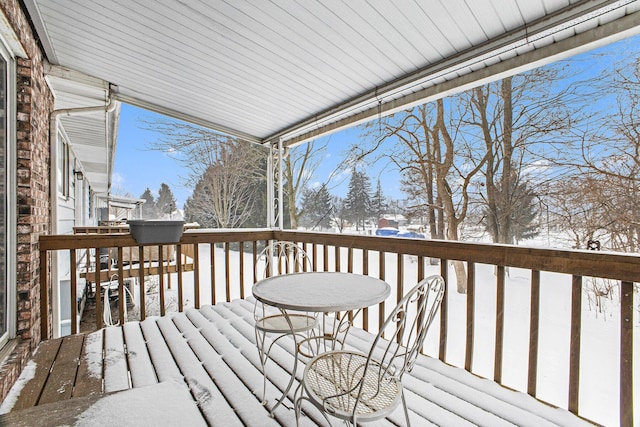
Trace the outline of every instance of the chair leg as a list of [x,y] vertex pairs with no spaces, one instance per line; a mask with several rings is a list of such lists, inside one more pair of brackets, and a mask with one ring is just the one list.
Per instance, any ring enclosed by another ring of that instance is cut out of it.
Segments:
[[402,388],[401,391],[401,398],[403,406],[406,422],[406,426],[409,427],[410,427],[411,424],[410,423],[408,409],[406,403],[404,392],[404,388]]
[[300,426],[299,425],[299,420],[301,413],[301,401],[303,397],[302,383],[300,383],[296,389],[294,393],[294,405],[296,421],[296,427]]
[[267,403],[266,394],[266,373],[265,369],[266,359],[265,349],[264,349],[266,338],[266,333],[260,331],[256,328],[255,330],[256,340],[263,377],[262,398],[261,402],[264,407]]

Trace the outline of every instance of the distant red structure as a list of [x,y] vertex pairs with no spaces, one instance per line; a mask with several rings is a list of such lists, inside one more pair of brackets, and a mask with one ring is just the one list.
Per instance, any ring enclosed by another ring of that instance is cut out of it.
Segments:
[[381,218],[378,222],[378,228],[398,228],[398,221],[385,218]]

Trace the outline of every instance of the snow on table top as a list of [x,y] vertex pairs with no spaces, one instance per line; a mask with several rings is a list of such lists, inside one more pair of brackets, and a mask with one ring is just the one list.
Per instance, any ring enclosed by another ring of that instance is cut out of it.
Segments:
[[257,282],[253,287],[252,292],[254,297],[263,303],[284,309],[305,311],[324,312],[334,312],[358,309],[374,305],[386,299],[390,293],[390,286],[382,280],[368,276],[339,272],[308,272],[274,276]]

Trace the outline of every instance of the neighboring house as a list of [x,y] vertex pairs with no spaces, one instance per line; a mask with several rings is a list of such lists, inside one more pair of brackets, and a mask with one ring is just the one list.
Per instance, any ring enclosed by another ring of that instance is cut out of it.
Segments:
[[[109,190],[119,106],[108,101],[109,86],[99,80],[47,64],[29,21],[17,0],[3,0],[0,4],[0,104],[1,115],[0,156],[1,187],[4,201],[0,206],[0,342],[0,402],[4,398],[26,364],[40,339],[39,236],[43,234],[72,234],[74,226],[97,224],[97,200]],[[48,273],[60,284],[68,283],[68,261],[60,257]],[[61,332],[60,311],[54,314],[53,333],[57,337]],[[57,302],[60,298],[60,286],[54,288],[52,298]],[[59,311],[66,310],[58,304],[51,304]]]
[[[397,228],[399,227],[403,227],[407,224],[407,220],[405,216],[400,214],[383,214],[378,222],[378,227],[393,227]],[[385,223],[387,225],[381,225]]]

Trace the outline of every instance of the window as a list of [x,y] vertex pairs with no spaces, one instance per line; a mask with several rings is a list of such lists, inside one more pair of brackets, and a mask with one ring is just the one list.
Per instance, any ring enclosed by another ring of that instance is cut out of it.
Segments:
[[8,279],[15,276],[15,268],[10,267],[15,264],[15,250],[13,233],[15,233],[14,216],[10,207],[15,205],[15,183],[13,178],[15,174],[14,158],[15,152],[14,143],[14,123],[10,118],[15,117],[15,89],[15,66],[12,58],[0,41],[0,349],[13,334],[15,311],[12,302],[15,298],[15,287],[9,286],[16,281]]
[[68,198],[70,194],[70,168],[69,147],[62,133],[58,133],[58,149],[57,156],[58,160],[57,171],[57,186],[59,195]]

